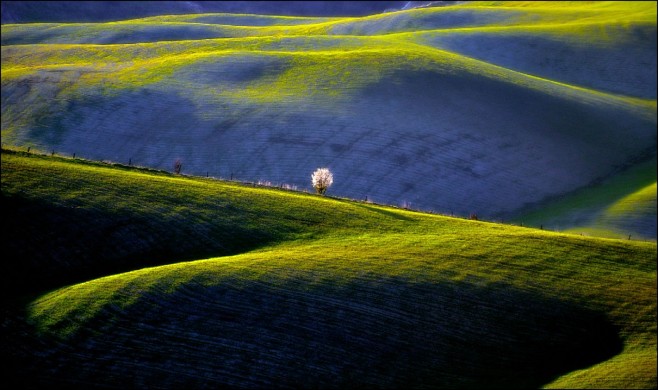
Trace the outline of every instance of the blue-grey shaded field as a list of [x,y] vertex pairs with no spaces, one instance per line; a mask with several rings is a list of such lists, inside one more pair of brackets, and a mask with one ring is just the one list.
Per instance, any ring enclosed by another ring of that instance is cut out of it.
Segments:
[[[656,157],[656,42],[655,3],[579,3],[491,4],[484,2],[424,8],[354,18],[216,14],[173,15],[104,23],[31,23],[2,25],[2,139],[7,145],[170,170],[176,158],[183,160],[183,173],[310,188],[309,174],[319,166],[329,166],[336,176],[333,195],[456,215],[478,214],[481,219],[522,222],[525,218],[548,229],[563,230],[584,226],[550,221],[593,220],[607,209],[656,180],[629,183],[626,192],[592,209],[561,207],[564,214],[538,219],[525,216],[542,209],[558,211],[554,200],[561,201]],[[606,236],[656,239],[650,223],[633,224],[634,216],[622,223],[611,222],[597,228]],[[646,212],[635,217],[655,220],[655,196]]]

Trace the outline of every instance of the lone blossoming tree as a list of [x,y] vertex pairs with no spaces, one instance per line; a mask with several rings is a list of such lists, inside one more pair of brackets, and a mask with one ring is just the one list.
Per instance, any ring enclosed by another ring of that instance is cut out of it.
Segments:
[[325,168],[318,168],[311,176],[313,186],[316,190],[318,194],[323,194],[326,192],[327,188],[331,186],[333,182],[333,176],[329,169]]

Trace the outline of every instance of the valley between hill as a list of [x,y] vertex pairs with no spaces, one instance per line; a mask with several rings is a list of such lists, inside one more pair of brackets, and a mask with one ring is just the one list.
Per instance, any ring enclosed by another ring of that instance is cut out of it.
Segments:
[[[79,9],[73,23],[61,23],[66,3],[1,4],[17,22],[1,24],[2,220],[3,289],[2,352],[6,382],[14,387],[201,388],[657,388],[656,175],[656,2],[464,2],[363,16],[288,16],[216,13],[161,15],[148,7],[163,6],[174,14],[196,2],[142,2],[134,14],[155,16],[107,21],[128,11],[123,7],[86,20]],[[317,167],[328,167],[336,178],[326,197],[309,193],[309,176]],[[97,12],[111,1],[85,4]],[[183,174],[170,173],[180,159]]]
[[[309,170],[328,165],[336,175],[335,195],[393,205],[410,204],[417,209],[464,216],[475,213],[488,220],[533,220],[533,226],[562,230],[577,229],[596,235],[656,239],[656,197],[632,197],[657,181],[629,173],[656,157],[656,8],[653,2],[473,2],[356,17],[302,17],[232,14],[163,15],[111,22],[2,24],[2,137],[4,145],[55,152],[60,154],[170,170],[177,159],[182,159],[185,173],[289,185],[307,189]],[[605,201],[588,207],[573,207],[584,190]],[[629,199],[638,205],[633,212],[605,216],[608,210]],[[613,185],[597,185],[625,174],[624,192]],[[552,218],[534,220],[540,210],[549,209]]]
[[40,385],[135,387],[324,387],[463,387],[650,388],[656,386],[656,243],[602,239],[421,213],[368,203],[76,159],[2,151],[2,201],[9,212],[3,219],[3,256],[10,266],[3,276],[8,304],[3,328],[12,376],[17,383]]

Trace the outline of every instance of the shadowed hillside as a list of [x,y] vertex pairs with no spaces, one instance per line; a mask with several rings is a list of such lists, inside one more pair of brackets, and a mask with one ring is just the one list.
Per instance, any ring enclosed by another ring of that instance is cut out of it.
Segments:
[[[476,2],[359,17],[292,17],[220,14],[158,16],[112,23],[48,24],[6,24],[2,26],[2,134],[5,144],[85,157],[171,170],[175,159],[182,159],[185,173],[309,187],[309,174],[319,166],[329,166],[336,176],[333,194],[457,215],[475,214],[489,220],[508,220],[531,208],[586,188],[656,156],[656,11],[654,3],[480,3]],[[623,232],[656,239],[646,223],[624,215]],[[624,197],[641,190],[643,183],[631,183]],[[591,218],[604,210],[592,210]]]
[[[430,2],[441,7],[419,7],[423,2],[2,2],[2,171],[2,349],[6,387],[15,388],[573,388],[656,388],[656,144],[656,2]],[[310,175],[317,167],[329,167],[336,180],[325,196],[311,194]],[[176,160],[182,161],[182,174],[172,174]],[[458,217],[476,213],[480,221]],[[513,221],[516,225],[482,221]]]
[[108,387],[357,388],[522,388],[535,387],[578,388],[650,388],[656,385],[656,243],[591,238],[427,214],[326,197],[74,159],[2,151],[2,202],[12,210],[2,221],[4,261],[11,266],[3,276],[4,297],[2,330],[4,359],[9,361],[6,382],[23,386]]
[[639,239],[655,239],[656,225],[656,160],[654,159],[637,164],[621,173],[612,176],[594,185],[554,199],[547,205],[543,204],[531,206],[514,219],[516,223],[555,230],[564,230],[576,233],[610,238]]
[[410,3],[424,3],[422,2],[390,1],[240,1],[116,1],[2,1],[2,23],[67,22],[93,22],[117,20],[165,14],[193,14],[215,12],[254,14],[263,14],[309,16],[360,16],[400,9]]

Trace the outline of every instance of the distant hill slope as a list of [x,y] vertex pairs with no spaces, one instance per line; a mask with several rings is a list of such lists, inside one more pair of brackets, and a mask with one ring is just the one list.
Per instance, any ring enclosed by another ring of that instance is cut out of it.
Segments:
[[519,213],[513,221],[527,226],[542,227],[547,229],[613,238],[655,239],[656,226],[656,162],[654,158],[594,185],[560,197],[547,204],[536,205]]
[[97,22],[118,20],[165,14],[192,14],[216,12],[251,14],[266,14],[308,16],[362,16],[390,10],[399,10],[411,3],[423,4],[429,2],[405,1],[141,1],[137,2],[133,1],[2,1],[2,23],[69,22]]
[[[319,196],[86,161],[2,151],[3,250],[3,289],[20,283],[24,289],[4,293],[2,332],[7,382],[30,386],[166,387],[327,388],[379,387],[504,388],[650,388],[656,385],[656,243],[600,239],[426,214]],[[68,286],[74,276],[93,277]],[[30,284],[30,277],[50,284]],[[119,268],[130,272],[110,275]]]
[[[186,173],[308,187],[310,173],[319,166],[329,166],[336,178],[332,194],[459,215],[475,213],[484,219],[509,220],[529,208],[588,187],[656,156],[656,8],[653,2],[561,2],[499,3],[476,2],[353,18],[321,18],[218,14],[157,16],[113,23],[55,24],[7,24],[2,26],[2,139],[7,144],[97,159],[136,164],[169,170],[180,157]],[[640,225],[641,235],[656,238]],[[642,189],[632,186],[626,196]]]

